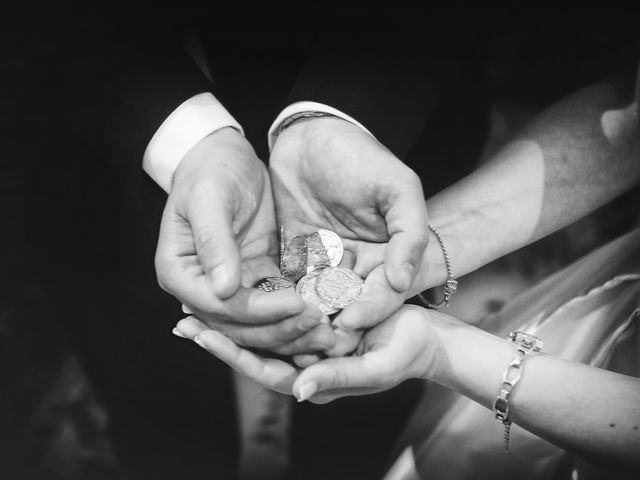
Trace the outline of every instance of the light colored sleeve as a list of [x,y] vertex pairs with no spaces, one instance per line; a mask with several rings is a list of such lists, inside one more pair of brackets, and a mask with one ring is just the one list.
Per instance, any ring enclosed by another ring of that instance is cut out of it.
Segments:
[[268,133],[268,142],[269,150],[271,150],[278,135],[280,126],[286,119],[294,115],[304,112],[324,112],[339,117],[352,123],[358,126],[375,138],[370,131],[354,118],[330,106],[321,103],[309,101],[304,101],[302,102],[296,102],[283,109],[273,122]]
[[150,177],[168,193],[171,188],[174,173],[178,165],[187,152],[206,136],[219,129],[230,126],[244,134],[241,126],[212,94],[207,92],[193,96],[176,108],[166,119],[157,130],[147,146],[143,156],[143,169]]

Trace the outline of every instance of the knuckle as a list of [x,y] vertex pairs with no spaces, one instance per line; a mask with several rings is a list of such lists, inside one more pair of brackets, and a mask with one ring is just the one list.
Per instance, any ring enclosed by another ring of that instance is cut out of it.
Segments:
[[335,370],[331,378],[331,383],[330,381],[331,388],[345,388],[349,387],[349,377],[344,369],[340,368],[340,369]]
[[421,185],[421,181],[419,176],[413,168],[404,163],[402,163],[403,167],[403,175],[405,180],[414,184],[415,185]]
[[214,244],[213,229],[209,227],[199,227],[197,230],[193,231],[194,242],[199,253],[205,253],[214,251]]

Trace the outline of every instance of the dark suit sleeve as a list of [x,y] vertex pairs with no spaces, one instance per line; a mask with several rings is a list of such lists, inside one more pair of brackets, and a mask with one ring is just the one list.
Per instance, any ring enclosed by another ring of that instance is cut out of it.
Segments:
[[434,26],[418,25],[411,18],[411,12],[381,12],[344,14],[340,20],[326,18],[324,24],[316,26],[319,31],[313,52],[288,97],[284,105],[300,101],[313,101],[329,105],[351,116],[367,127],[379,140],[397,156],[402,158],[408,153],[427,124],[436,106],[450,85],[450,79],[459,65],[451,61],[451,43],[434,32]]
[[57,87],[58,109],[65,130],[73,139],[86,145],[108,168],[120,171],[142,172],[142,157],[147,144],[159,126],[175,108],[193,95],[212,90],[211,83],[192,59],[184,45],[189,26],[188,22],[157,12],[152,15],[129,15],[126,22],[117,17],[83,19],[72,26],[73,34],[65,33],[69,44],[62,47],[61,61],[56,67],[55,79]]

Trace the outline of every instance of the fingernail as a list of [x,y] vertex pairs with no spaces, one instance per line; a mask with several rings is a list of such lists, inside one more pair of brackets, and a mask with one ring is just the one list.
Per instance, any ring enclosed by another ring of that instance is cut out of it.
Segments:
[[194,314],[194,310],[193,312],[187,305],[182,304],[182,310],[185,314],[190,315]]
[[313,350],[321,351],[325,351],[330,349],[333,348],[333,347],[320,342],[314,342],[310,344],[310,348]]
[[299,403],[300,402],[307,400],[315,394],[317,390],[317,384],[312,381],[305,384],[300,387],[297,399]]
[[207,347],[203,341],[198,337],[200,336],[195,336],[193,340],[196,344],[205,349],[207,349]]
[[176,328],[173,328],[172,333],[173,334],[181,338],[188,338],[185,335]]

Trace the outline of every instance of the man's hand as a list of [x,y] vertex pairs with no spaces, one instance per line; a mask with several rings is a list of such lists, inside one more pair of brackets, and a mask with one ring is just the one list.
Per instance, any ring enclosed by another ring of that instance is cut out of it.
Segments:
[[173,185],[163,214],[155,263],[159,283],[163,289],[175,296],[211,328],[221,331],[241,345],[267,349],[285,354],[303,352],[319,346],[330,349],[335,342],[334,335],[328,325],[320,325],[322,314],[317,308],[307,305],[291,289],[268,293],[251,287],[260,277],[280,274],[275,260],[278,252],[274,211],[270,184],[265,166],[256,156],[251,146],[241,134],[232,128],[226,128],[215,132],[204,139],[185,156],[175,173]]
[[[356,125],[336,117],[323,117],[298,120],[281,132],[272,149],[270,160],[271,177],[279,223],[284,224],[289,237],[323,228],[334,231],[345,240],[345,255],[344,264],[366,279],[364,288],[358,300],[343,310],[336,319],[335,323],[348,329],[376,325],[400,308],[419,269],[428,238],[426,206],[420,180],[415,173],[372,137]],[[372,264],[357,257],[357,251],[371,245],[384,245],[383,263]],[[359,336],[354,334],[338,337],[339,345],[328,355],[342,355],[356,347]]]

